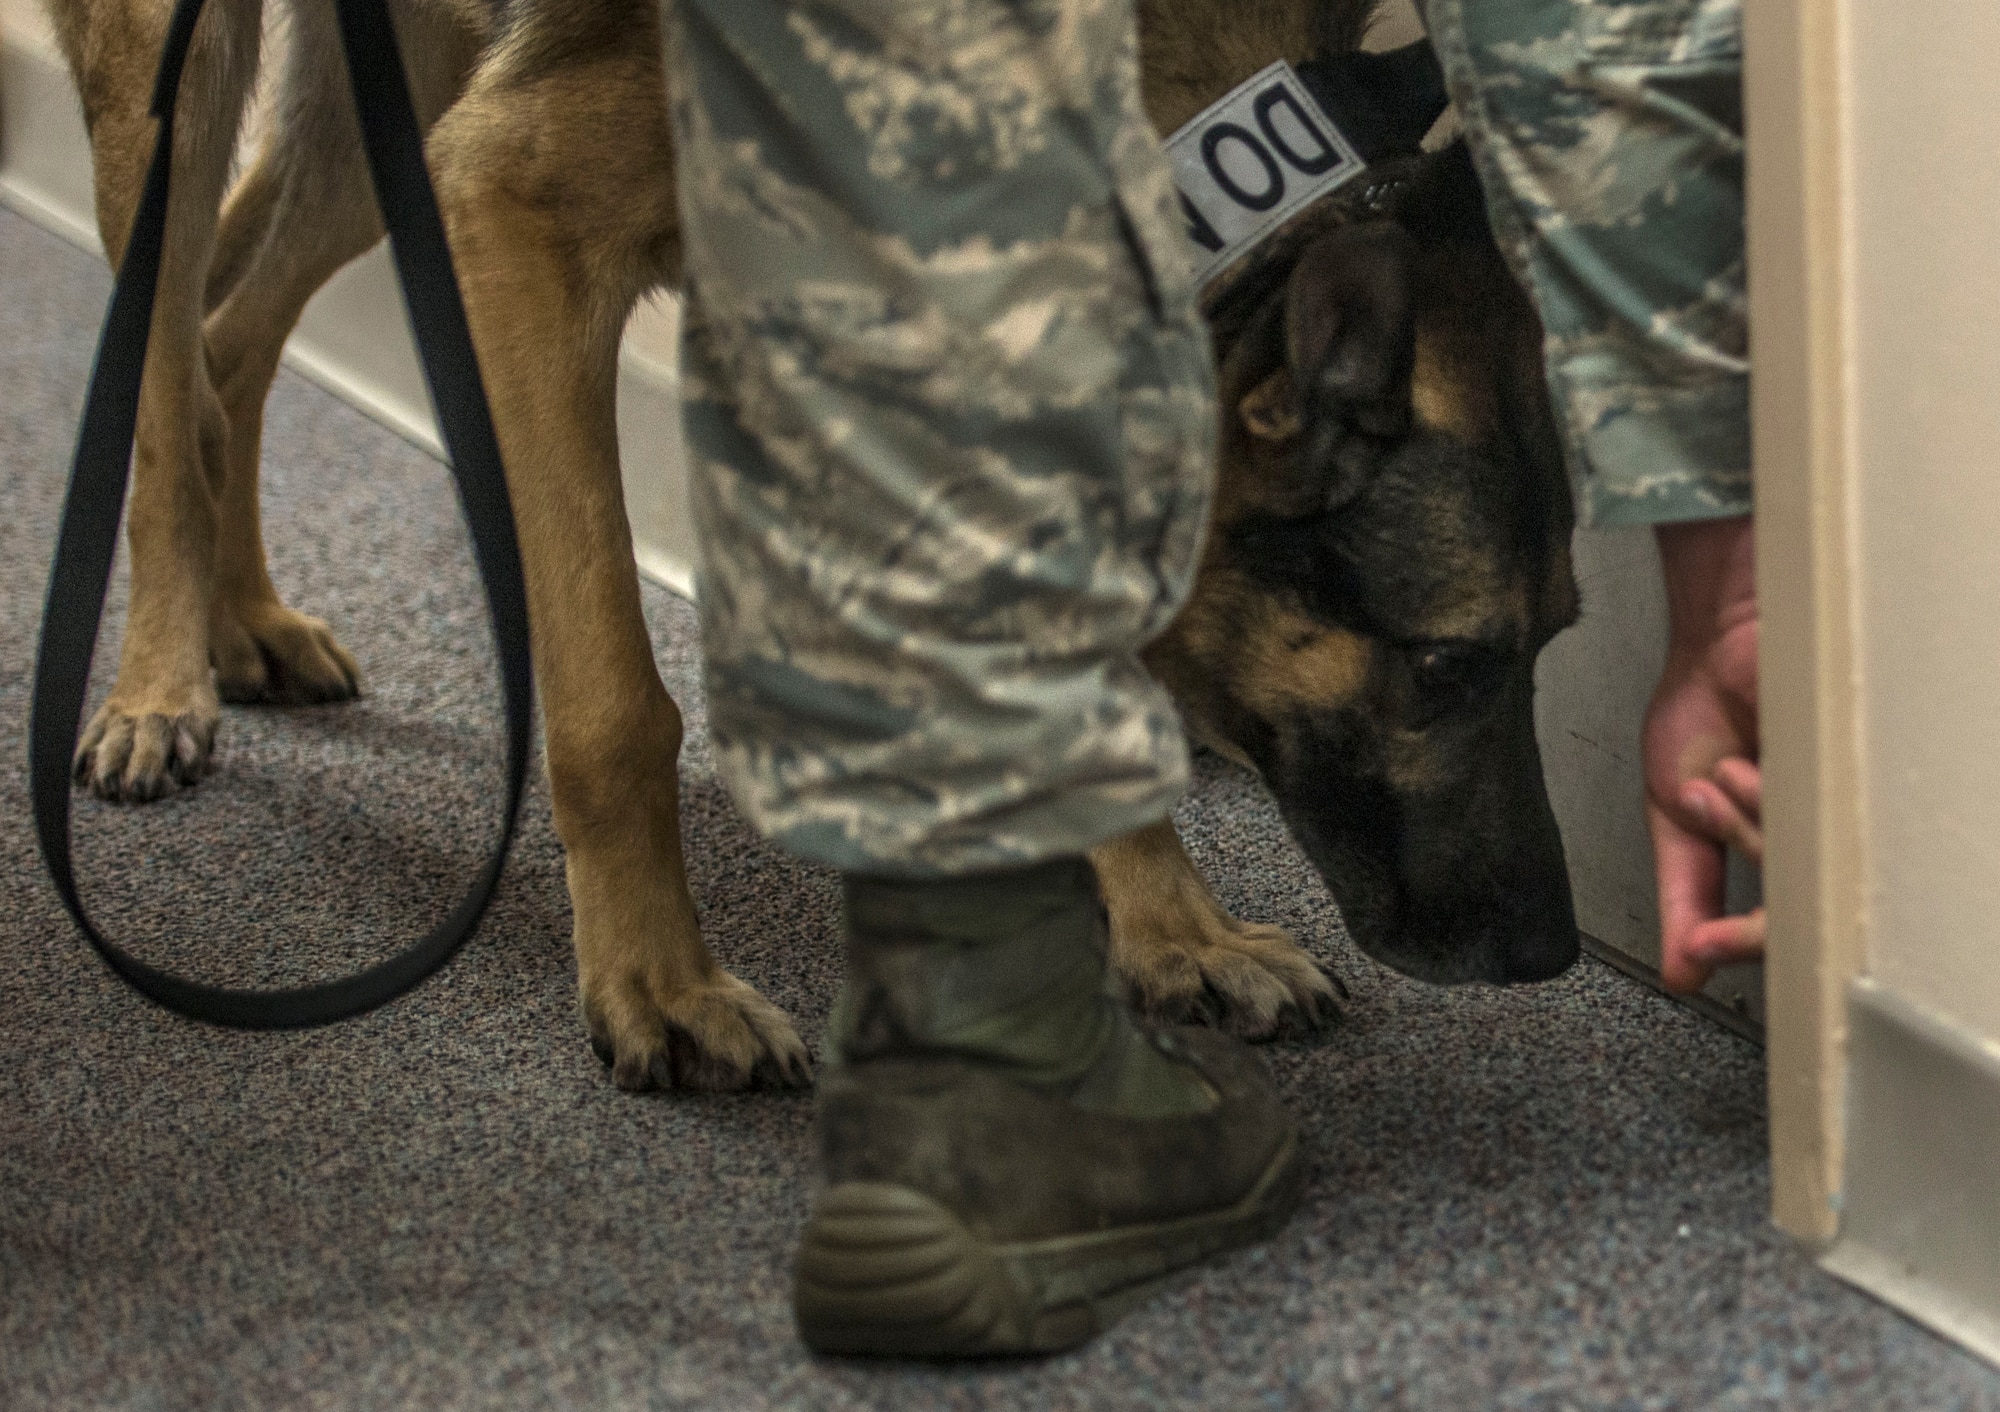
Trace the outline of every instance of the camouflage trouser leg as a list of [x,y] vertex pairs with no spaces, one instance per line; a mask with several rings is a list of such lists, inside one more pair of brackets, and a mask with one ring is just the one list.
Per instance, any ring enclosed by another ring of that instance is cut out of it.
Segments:
[[1548,379],[1566,438],[1581,520],[1596,525],[1666,522],[1746,513],[1750,504],[1739,0],[1425,0],[1429,25],[1481,170],[1498,239],[1539,308],[1546,330]]
[[683,356],[711,725],[727,782],[756,825],[795,852],[848,870],[926,876],[1010,866],[1074,852],[1164,816],[1185,784],[1186,756],[1175,710],[1135,657],[1184,599],[1200,549],[1214,451],[1213,377],[1165,159],[1139,107],[1132,0],[675,0],[674,88],[689,301]]

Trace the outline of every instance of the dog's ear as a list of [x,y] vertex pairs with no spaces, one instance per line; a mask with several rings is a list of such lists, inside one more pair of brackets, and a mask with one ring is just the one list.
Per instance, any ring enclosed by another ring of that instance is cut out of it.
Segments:
[[1302,428],[1297,395],[1289,367],[1280,367],[1260,382],[1238,401],[1238,415],[1251,435],[1263,441],[1282,443],[1297,437]]
[[1336,510],[1361,493],[1388,447],[1408,433],[1412,420],[1411,377],[1415,347],[1410,285],[1411,250],[1409,236],[1394,222],[1380,221],[1338,228],[1305,248],[1291,274],[1286,297],[1286,359],[1303,434],[1296,451],[1299,472],[1318,484],[1323,509]]

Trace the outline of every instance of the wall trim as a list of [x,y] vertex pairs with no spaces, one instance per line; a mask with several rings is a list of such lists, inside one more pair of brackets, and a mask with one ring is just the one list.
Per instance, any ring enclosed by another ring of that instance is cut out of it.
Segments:
[[[433,456],[443,452],[386,247],[379,246],[338,273],[312,301],[286,348],[285,364]],[[95,222],[88,143],[69,73],[61,59],[35,43],[11,34],[0,36],[0,202],[38,225],[96,254],[102,253]],[[625,496],[640,571],[683,597],[693,594],[695,541],[689,524],[679,425],[678,383],[673,366],[629,344],[621,354],[618,415]]]
[[2000,1366],[2000,1043],[1983,1040],[1940,1014],[1865,977],[1849,988],[1849,1076],[1846,1163],[1839,1237],[1821,1258],[1823,1267]]
[[1754,338],[1751,416],[1756,482],[1765,827],[1771,845],[1763,878],[1769,918],[1766,988],[1774,1220],[1808,1245],[1821,1246],[1838,1233],[1843,1165],[1848,986],[1861,970],[1867,917],[1856,634],[1847,278],[1843,33],[1841,7],[1818,0],[1769,0],[1744,11],[1746,123],[1752,179],[1747,190],[1750,320]]
[[1586,931],[1579,931],[1579,942],[1584,953],[1737,1035],[1760,1048],[1766,1047],[1766,1029],[1762,1019],[1763,994],[1760,987],[1754,992],[1739,990],[1718,994],[1711,990],[1691,995],[1670,991],[1664,983],[1657,968],[1634,956],[1627,948],[1607,942]]

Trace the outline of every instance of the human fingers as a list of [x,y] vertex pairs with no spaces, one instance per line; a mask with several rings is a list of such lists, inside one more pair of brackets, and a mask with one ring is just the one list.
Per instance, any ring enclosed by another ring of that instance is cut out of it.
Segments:
[[1750,913],[1725,917],[1698,926],[1690,935],[1686,948],[1689,960],[1700,965],[1715,967],[1759,959],[1765,952],[1767,925],[1766,910],[1759,906]]
[[1761,829],[1754,817],[1747,816],[1736,800],[1711,780],[1691,780],[1681,787],[1677,798],[1682,810],[1699,823],[1703,832],[1716,841],[1735,848],[1760,865],[1763,857],[1763,839]]
[[1661,977],[1668,990],[1689,994],[1704,986],[1713,967],[1697,955],[1692,943],[1701,928],[1723,916],[1724,854],[1720,844],[1689,830],[1657,804],[1649,802],[1647,812],[1655,858],[1662,941]]
[[1762,797],[1760,764],[1751,759],[1732,756],[1719,761],[1710,775],[1719,788],[1728,795],[1751,821],[1761,827]]

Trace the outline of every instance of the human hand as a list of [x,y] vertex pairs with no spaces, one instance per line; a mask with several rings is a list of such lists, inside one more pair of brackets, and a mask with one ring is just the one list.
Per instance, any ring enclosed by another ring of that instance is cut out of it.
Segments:
[[1702,987],[1717,966],[1763,955],[1765,911],[1731,917],[1723,913],[1726,851],[1731,845],[1761,863],[1762,849],[1757,692],[1758,617],[1755,593],[1753,521],[1748,517],[1660,526],[1656,531],[1667,588],[1670,620],[1668,658],[1645,719],[1642,741],[1649,831],[1653,840],[1661,917],[1662,979],[1669,989],[1688,994]]

